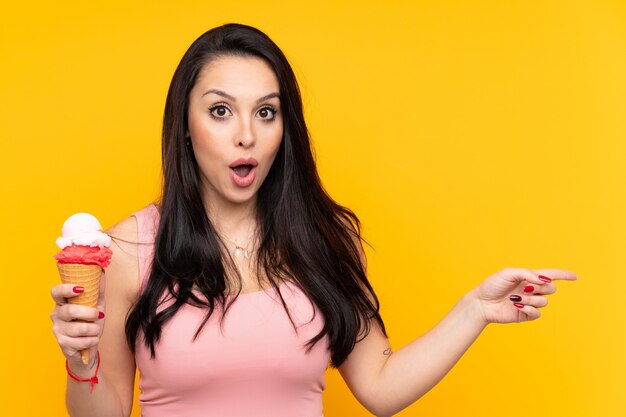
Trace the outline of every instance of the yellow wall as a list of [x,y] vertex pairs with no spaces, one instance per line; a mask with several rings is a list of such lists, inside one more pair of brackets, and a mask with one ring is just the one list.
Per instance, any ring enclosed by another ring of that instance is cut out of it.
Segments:
[[[429,329],[461,295],[490,273],[505,266],[562,267],[577,271],[581,281],[562,284],[540,321],[521,325],[491,326],[441,384],[400,416],[624,416],[623,376],[626,372],[624,325],[626,250],[626,3],[606,0],[357,2],[316,2],[295,6],[269,0],[222,2],[115,2],[95,6],[88,2],[15,2],[0,9],[0,171],[2,198],[0,221],[4,300],[0,304],[1,415],[64,416],[64,361],[51,333],[49,288],[59,281],[52,256],[63,219],[75,211],[91,211],[107,227],[155,198],[159,189],[160,126],[167,87],[179,59],[193,40],[210,27],[232,21],[255,25],[268,33],[285,51],[299,75],[323,181],[336,200],[353,208],[364,222],[365,236],[376,248],[368,253],[371,279],[378,292],[393,345],[396,349]],[[326,417],[369,415],[353,399],[336,371],[329,371],[324,405]]]

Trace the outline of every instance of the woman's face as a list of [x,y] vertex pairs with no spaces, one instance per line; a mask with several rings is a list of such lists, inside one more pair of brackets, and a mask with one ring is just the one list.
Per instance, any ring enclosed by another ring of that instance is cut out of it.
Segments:
[[283,135],[283,122],[279,96],[279,85],[275,74],[264,60],[254,57],[223,56],[215,59],[203,67],[189,96],[188,126],[194,153],[199,167],[205,201],[212,207],[223,204],[254,202],[259,188],[268,174],[277,152]]

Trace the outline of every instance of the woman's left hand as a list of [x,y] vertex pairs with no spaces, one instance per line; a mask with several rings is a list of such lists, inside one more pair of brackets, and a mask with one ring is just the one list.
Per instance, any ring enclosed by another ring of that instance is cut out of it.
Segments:
[[573,273],[568,271],[555,269],[543,269],[539,270],[508,268],[495,273],[485,280],[476,288],[471,293],[479,303],[484,319],[489,323],[508,323],[534,320],[540,317],[541,313],[539,309],[549,304],[546,295],[555,294],[556,286],[552,281],[561,280],[577,280],[577,276]]

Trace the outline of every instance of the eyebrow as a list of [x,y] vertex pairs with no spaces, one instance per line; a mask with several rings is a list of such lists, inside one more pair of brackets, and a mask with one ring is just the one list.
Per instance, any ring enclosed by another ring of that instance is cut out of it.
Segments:
[[[232,101],[236,101],[236,98],[221,90],[215,89],[210,89],[203,93],[201,97],[203,97],[208,94],[212,93],[223,97],[228,99]],[[272,98],[280,98],[280,94],[277,92],[273,92],[258,99],[257,102],[258,103],[268,100]]]

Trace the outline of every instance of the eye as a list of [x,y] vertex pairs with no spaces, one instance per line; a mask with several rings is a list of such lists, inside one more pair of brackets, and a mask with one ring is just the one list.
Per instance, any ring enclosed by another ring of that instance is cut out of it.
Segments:
[[222,104],[218,104],[210,108],[209,109],[211,116],[216,119],[223,119],[227,117],[232,112],[226,106]]
[[266,106],[258,110],[257,115],[260,118],[266,121],[269,121],[274,120],[277,111],[274,107]]

